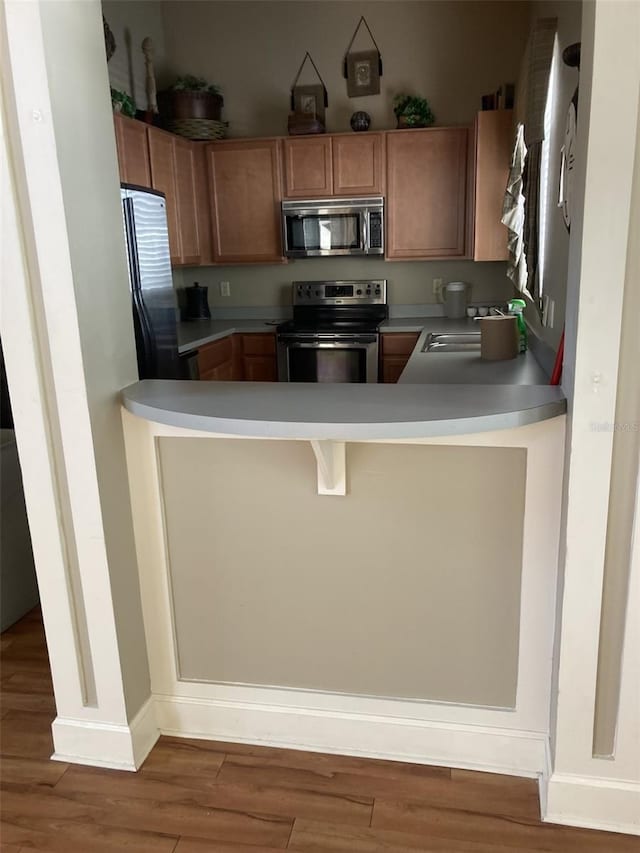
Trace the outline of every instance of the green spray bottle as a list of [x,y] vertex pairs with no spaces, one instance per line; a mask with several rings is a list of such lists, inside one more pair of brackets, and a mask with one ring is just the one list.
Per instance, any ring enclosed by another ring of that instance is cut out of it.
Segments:
[[523,313],[526,304],[525,300],[518,298],[509,301],[508,305],[509,313],[516,316],[519,339],[519,352],[522,353],[526,352],[528,344],[527,341],[527,328]]

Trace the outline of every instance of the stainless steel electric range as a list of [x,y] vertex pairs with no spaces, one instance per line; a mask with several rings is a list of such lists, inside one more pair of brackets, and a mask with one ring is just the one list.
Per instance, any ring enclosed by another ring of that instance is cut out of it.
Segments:
[[386,280],[357,280],[353,281],[313,281],[293,282],[293,319],[277,327],[278,376],[280,381],[311,382],[378,382],[378,327],[387,316]]

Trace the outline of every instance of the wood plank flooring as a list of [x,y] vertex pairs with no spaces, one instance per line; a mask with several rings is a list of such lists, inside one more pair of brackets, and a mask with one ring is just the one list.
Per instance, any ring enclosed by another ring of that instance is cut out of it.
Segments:
[[0,681],[0,853],[117,853],[270,853],[285,849],[298,853],[524,853],[640,853],[640,838],[544,824],[539,819],[537,783],[532,780],[417,765],[163,736],[137,774],[53,762],[50,726],[55,710],[40,613],[35,610],[2,635]]

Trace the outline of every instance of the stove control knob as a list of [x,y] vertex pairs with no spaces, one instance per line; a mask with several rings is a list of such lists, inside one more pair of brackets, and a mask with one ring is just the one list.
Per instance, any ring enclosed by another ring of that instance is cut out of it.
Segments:
[[362,291],[363,290],[359,289],[356,291],[357,295],[362,295]]
[[316,296],[320,296],[321,295],[321,291],[319,290],[315,290],[315,294]]

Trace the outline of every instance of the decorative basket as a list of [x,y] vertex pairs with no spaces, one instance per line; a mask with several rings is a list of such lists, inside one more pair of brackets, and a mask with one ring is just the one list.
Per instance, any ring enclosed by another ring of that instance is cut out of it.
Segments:
[[187,119],[167,119],[166,124],[167,130],[190,139],[203,141],[220,139],[224,138],[227,123],[211,119],[195,118]]
[[325,133],[326,129],[323,123],[314,116],[298,112],[290,112],[288,120],[288,131],[289,135],[301,135]]

